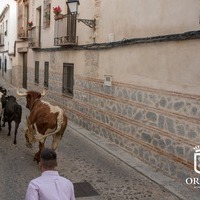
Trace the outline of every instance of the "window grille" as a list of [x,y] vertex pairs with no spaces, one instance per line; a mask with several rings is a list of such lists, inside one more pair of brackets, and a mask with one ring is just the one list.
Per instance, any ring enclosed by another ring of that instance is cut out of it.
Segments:
[[35,61],[35,83],[38,84],[39,84],[39,61]]
[[63,94],[71,95],[72,97],[73,93],[74,77],[74,66],[73,64],[65,63],[63,65],[63,77],[62,90]]
[[3,46],[4,44],[4,34],[2,33],[0,33],[0,46]]
[[50,27],[50,20],[51,14],[50,16],[51,12],[51,1],[49,0],[44,0],[43,15],[43,28],[47,28]]
[[44,71],[44,87],[48,88],[49,76],[49,62],[45,62]]
[[5,69],[4,69],[6,73],[7,71],[7,58],[5,56]]
[[7,36],[8,32],[8,20],[6,20],[5,28],[5,32],[4,35]]

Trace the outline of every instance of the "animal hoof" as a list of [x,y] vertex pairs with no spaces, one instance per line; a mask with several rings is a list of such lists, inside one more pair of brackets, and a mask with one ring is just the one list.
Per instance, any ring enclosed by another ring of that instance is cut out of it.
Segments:
[[40,159],[38,157],[34,156],[34,161],[37,161],[38,164],[40,161]]
[[38,153],[35,153],[34,157],[34,161],[37,161],[38,164],[40,161],[40,152],[36,152]]
[[34,158],[34,162],[35,160],[38,164],[40,161],[40,160]]

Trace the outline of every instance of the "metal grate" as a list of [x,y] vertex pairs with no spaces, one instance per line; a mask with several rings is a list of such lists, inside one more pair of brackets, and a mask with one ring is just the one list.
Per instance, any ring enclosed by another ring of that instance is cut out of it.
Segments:
[[81,197],[87,197],[99,195],[99,193],[94,189],[90,183],[85,181],[85,182],[76,183],[72,184],[74,185],[75,195],[76,198]]

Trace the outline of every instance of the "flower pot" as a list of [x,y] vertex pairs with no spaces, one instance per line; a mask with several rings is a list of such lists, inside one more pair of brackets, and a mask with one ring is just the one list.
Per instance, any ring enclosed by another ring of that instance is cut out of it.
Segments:
[[57,20],[64,18],[63,17],[63,15],[61,14],[57,14],[59,15],[54,15],[54,19]]
[[31,27],[28,27],[28,30],[32,30],[33,29],[32,25]]

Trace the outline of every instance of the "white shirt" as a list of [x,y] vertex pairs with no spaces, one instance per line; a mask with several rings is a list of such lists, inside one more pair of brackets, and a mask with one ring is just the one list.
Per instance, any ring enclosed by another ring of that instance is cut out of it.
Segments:
[[29,184],[28,187],[26,194],[25,200],[75,200],[74,191],[74,187],[71,181],[59,175],[57,171],[44,171],[41,176],[37,178],[32,180]]

